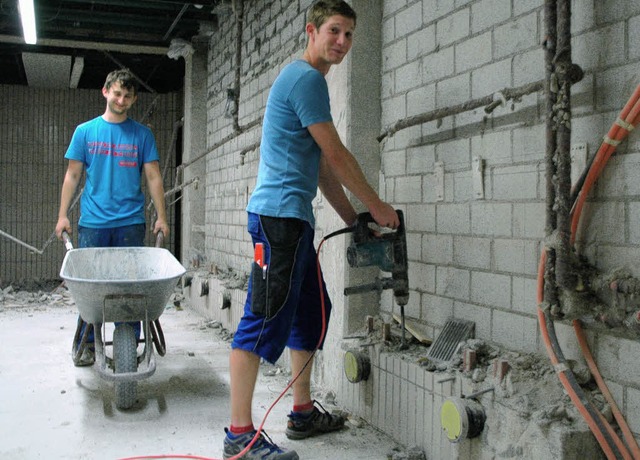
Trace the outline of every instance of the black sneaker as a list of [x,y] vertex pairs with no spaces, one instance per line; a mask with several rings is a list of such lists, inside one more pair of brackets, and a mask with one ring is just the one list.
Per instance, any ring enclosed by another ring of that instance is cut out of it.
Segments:
[[[244,454],[240,459],[253,460],[299,460],[299,457],[295,451],[291,451],[279,448],[262,430],[260,435],[249,451]],[[226,435],[224,441],[223,459],[228,459],[240,453],[251,441],[257,432],[253,431],[237,436],[231,439],[229,430],[225,428]]]
[[290,413],[286,431],[286,435],[289,439],[296,440],[303,439],[320,434],[336,431],[344,427],[345,419],[342,415],[336,415],[328,413],[315,399],[313,404],[317,405],[309,415],[293,412]]

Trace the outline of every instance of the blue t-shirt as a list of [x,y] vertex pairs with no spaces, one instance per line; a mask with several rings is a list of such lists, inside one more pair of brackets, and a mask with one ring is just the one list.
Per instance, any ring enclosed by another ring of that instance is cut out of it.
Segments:
[[149,128],[129,118],[121,123],[109,123],[100,116],[77,126],[65,155],[66,159],[79,161],[85,164],[86,178],[84,190],[81,199],[81,214],[78,225],[93,228],[110,228],[145,223],[144,205],[145,198],[141,188],[141,178],[144,163],[160,160],[153,134]]
[[307,129],[311,125],[322,122],[332,121],[328,88],[327,83],[322,73],[303,60],[297,60],[287,65],[278,76],[272,86],[268,98],[263,122],[258,175],[256,185],[248,204],[247,211],[274,217],[293,217],[308,221],[313,227],[315,222],[312,206],[312,202],[317,192],[321,150]]

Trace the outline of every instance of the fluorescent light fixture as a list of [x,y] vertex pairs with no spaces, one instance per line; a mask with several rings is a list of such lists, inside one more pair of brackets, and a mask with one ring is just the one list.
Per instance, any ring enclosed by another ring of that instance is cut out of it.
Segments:
[[27,44],[36,44],[37,39],[35,19],[34,0],[19,0],[19,5],[24,38]]

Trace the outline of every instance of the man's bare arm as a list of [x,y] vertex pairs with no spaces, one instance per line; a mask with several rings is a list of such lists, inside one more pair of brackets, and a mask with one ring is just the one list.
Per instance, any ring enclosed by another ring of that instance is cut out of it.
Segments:
[[336,177],[338,181],[354,194],[367,208],[376,222],[383,227],[395,228],[399,227],[399,219],[393,207],[381,200],[376,192],[369,184],[356,159],[343,144],[332,122],[324,122],[309,126],[308,129],[314,139],[319,146],[326,161],[326,165]]
[[144,164],[144,171],[149,191],[157,213],[157,219],[153,231],[156,235],[158,231],[162,231],[166,239],[169,234],[169,229],[167,221],[165,205],[164,190],[163,182],[161,172],[160,174],[159,162],[155,161]]
[[72,232],[70,222],[68,218],[68,211],[80,180],[82,176],[84,166],[82,162],[74,160],[69,160],[68,166],[63,183],[61,192],[60,205],[58,215],[58,220],[56,225],[55,232],[58,238],[62,240],[62,232],[65,231],[70,235]]

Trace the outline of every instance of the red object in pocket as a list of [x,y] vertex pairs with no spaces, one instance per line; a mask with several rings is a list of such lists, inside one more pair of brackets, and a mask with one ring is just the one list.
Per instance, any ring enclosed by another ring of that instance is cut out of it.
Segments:
[[255,244],[254,253],[254,262],[260,267],[264,266],[263,251],[263,243],[257,243]]

